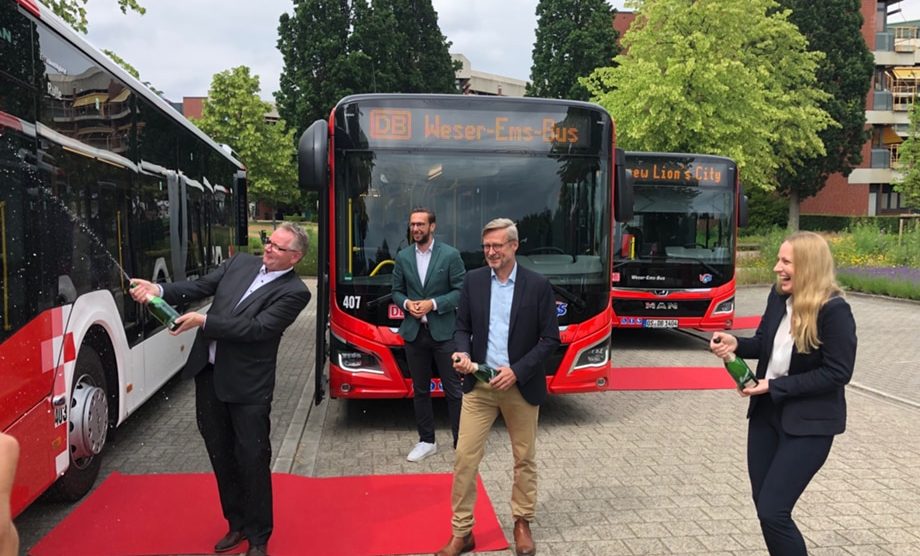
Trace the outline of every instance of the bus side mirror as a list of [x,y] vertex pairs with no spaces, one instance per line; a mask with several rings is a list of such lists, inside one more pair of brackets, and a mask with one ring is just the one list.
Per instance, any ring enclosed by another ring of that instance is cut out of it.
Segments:
[[298,177],[300,189],[304,191],[318,191],[325,187],[328,177],[328,123],[324,120],[317,120],[307,128],[300,138],[298,146]]
[[744,192],[743,185],[739,184],[739,196],[738,219],[738,227],[742,228],[747,227],[749,215],[748,204],[748,199]]
[[626,157],[624,149],[616,148],[615,153],[614,199],[614,217],[617,222],[627,222],[632,219],[634,210],[634,189],[632,176],[628,175],[626,171]]

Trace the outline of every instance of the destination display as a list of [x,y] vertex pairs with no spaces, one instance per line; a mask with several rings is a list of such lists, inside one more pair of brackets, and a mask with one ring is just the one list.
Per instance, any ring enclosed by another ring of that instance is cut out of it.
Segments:
[[[474,110],[450,108],[381,107],[353,106],[345,110],[345,128],[352,147],[366,148],[387,147],[391,148],[440,147],[455,149],[523,150],[581,152],[596,151],[602,147],[604,117],[596,111],[570,107],[554,111],[531,105],[529,110]],[[353,114],[357,115],[358,127],[353,126]]]
[[648,184],[691,185],[730,185],[733,178],[733,172],[730,173],[729,163],[694,159],[642,158],[637,160],[632,160],[627,163],[627,173],[633,177],[637,185]]

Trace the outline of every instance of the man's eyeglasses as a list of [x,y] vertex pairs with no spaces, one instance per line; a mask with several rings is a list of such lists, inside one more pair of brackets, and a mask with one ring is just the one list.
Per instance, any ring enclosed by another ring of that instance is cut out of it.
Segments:
[[290,248],[284,248],[275,243],[271,239],[266,238],[263,243],[266,248],[270,247],[274,250],[284,253],[291,252],[299,252],[299,250]]
[[508,242],[503,243],[491,243],[481,244],[483,251],[487,252],[491,250],[498,251],[508,244]]

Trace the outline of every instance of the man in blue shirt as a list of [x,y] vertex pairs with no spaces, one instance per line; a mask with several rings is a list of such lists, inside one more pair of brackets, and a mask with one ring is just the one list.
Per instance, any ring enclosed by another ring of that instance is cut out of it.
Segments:
[[[453,556],[475,549],[473,512],[476,495],[476,477],[491,427],[500,411],[508,429],[514,458],[514,482],[511,501],[516,555],[530,556],[536,551],[529,524],[534,518],[537,494],[536,437],[539,407],[547,396],[545,363],[560,344],[555,299],[551,285],[543,275],[518,266],[514,255],[519,245],[517,228],[510,219],[500,218],[487,223],[482,234],[482,247],[488,266],[468,272],[461,291],[455,335],[457,350],[453,355],[455,369],[463,374],[464,399],[461,412],[460,434],[456,451],[452,492],[452,537],[438,556]],[[500,372],[487,384],[473,378],[474,362],[484,362]]]

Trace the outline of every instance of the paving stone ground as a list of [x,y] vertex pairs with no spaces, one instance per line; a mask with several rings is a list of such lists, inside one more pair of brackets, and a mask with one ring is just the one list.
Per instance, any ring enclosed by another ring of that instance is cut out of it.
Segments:
[[[541,410],[538,452],[540,480],[538,513],[534,529],[540,555],[628,555],[650,554],[766,555],[751,501],[745,463],[746,402],[732,391],[610,392],[552,397]],[[854,383],[848,390],[849,417],[847,433],[837,437],[830,459],[802,497],[794,514],[813,555],[920,555],[920,446],[915,438],[920,415],[920,304],[850,294],[860,336]],[[273,416],[274,470],[314,476],[451,472],[452,454],[443,401],[437,402],[439,453],[415,465],[404,460],[416,437],[410,400],[326,401],[316,408],[311,404],[314,330],[312,304],[284,337]],[[195,426],[191,382],[173,380],[120,429],[106,456],[103,476],[116,470],[125,473],[209,472],[207,457]],[[718,365],[700,338],[670,331],[618,331],[614,337],[614,365],[630,366]],[[510,493],[512,460],[506,432],[499,421],[490,436],[480,473],[507,538],[511,540]],[[16,520],[25,546],[32,546],[72,509],[71,505],[38,502]],[[766,298],[766,287],[739,288],[738,315],[760,314]]]

